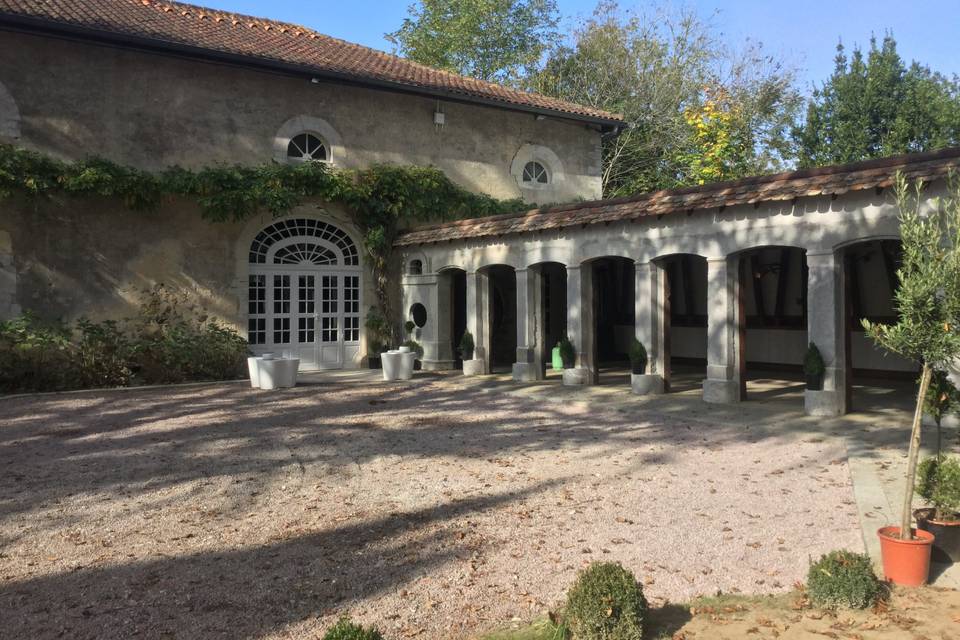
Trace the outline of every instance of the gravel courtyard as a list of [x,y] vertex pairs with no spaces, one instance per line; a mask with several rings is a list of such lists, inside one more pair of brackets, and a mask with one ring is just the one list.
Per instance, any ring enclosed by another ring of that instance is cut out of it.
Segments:
[[0,400],[0,638],[316,638],[342,613],[379,626],[388,639],[470,637],[513,620],[536,618],[559,603],[578,570],[593,560],[617,560],[635,572],[654,604],[718,592],[783,592],[805,576],[809,558],[836,547],[863,549],[843,446],[839,440],[813,433],[726,427],[653,415],[603,412],[575,404],[543,403],[463,386],[454,378],[428,377],[408,386],[321,380],[283,392],[261,392],[240,384],[39,396]]

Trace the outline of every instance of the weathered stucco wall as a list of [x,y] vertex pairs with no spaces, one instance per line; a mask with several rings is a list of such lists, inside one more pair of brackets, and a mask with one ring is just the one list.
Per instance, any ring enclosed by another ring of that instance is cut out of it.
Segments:
[[[275,158],[275,138],[285,123],[299,116],[322,119],[335,131],[343,147],[333,160],[340,167],[360,167],[378,163],[433,165],[467,188],[502,198],[525,197],[532,202],[557,202],[600,197],[600,134],[585,124],[490,107],[476,106],[278,75],[243,68],[32,35],[5,32],[0,40],[0,79],[19,109],[21,145],[69,159],[93,154],[151,170],[176,165],[195,167],[217,162],[259,164]],[[532,145],[541,145],[556,154],[562,176],[550,189],[522,190],[510,170],[518,153],[526,153]],[[433,113],[438,107],[445,112],[446,124],[440,129],[433,124]]]

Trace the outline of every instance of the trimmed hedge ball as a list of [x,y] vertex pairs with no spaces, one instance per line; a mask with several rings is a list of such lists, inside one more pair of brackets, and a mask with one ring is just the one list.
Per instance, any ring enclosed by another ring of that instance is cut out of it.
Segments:
[[808,575],[807,588],[811,603],[822,608],[840,608],[863,609],[874,605],[883,594],[883,585],[874,572],[869,556],[842,550],[837,550],[822,556],[820,560],[811,565]]
[[644,620],[647,614],[647,603],[641,587],[637,582],[633,574],[618,563],[594,563],[579,574],[567,597],[565,618],[574,637],[580,640],[641,640]]

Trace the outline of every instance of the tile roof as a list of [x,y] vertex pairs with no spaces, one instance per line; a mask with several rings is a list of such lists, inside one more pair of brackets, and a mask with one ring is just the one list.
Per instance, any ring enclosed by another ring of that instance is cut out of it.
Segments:
[[417,228],[399,236],[394,246],[407,246],[457,240],[494,237],[531,231],[553,230],[584,225],[634,220],[645,217],[773,201],[793,200],[800,197],[827,195],[836,196],[853,191],[891,187],[897,172],[902,172],[907,179],[930,181],[947,177],[950,173],[960,173],[960,148],[948,148],[940,151],[897,156],[855,163],[761,176],[688,188],[662,191],[621,198],[571,204],[504,215],[464,220]]
[[622,117],[604,111],[514,89],[432,68],[369,48],[330,37],[303,26],[174,2],[151,0],[0,0],[0,25],[5,23],[43,29],[68,31],[76,35],[129,42],[162,48],[187,48],[194,53],[206,52],[230,56],[250,63],[271,64],[316,75],[372,83],[389,88],[444,96],[465,101],[490,103],[504,107],[553,113],[560,116],[615,126],[622,123]]

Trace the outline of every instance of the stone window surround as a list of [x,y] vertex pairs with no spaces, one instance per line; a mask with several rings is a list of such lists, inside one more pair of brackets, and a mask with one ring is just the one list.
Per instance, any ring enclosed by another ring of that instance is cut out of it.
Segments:
[[290,140],[298,134],[309,133],[318,137],[326,145],[327,155],[326,163],[343,165],[346,155],[341,136],[331,124],[322,118],[306,115],[299,115],[285,121],[278,130],[274,139],[274,160],[285,164],[292,161],[287,154]]
[[[521,190],[536,191],[548,190],[563,182],[565,174],[562,162],[555,152],[546,146],[528,143],[521,146],[514,157],[509,171],[516,181]],[[529,162],[536,162],[540,164],[546,169],[549,179],[547,183],[538,183],[524,182],[523,177],[524,169]]]

